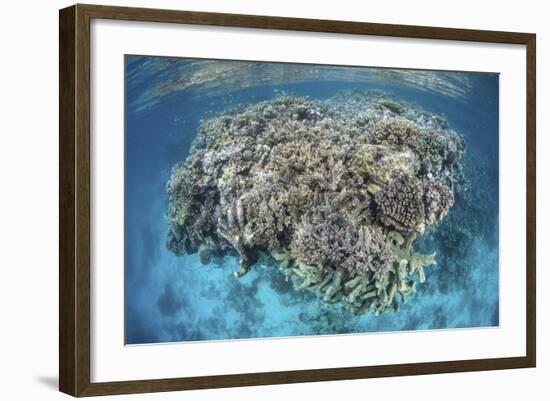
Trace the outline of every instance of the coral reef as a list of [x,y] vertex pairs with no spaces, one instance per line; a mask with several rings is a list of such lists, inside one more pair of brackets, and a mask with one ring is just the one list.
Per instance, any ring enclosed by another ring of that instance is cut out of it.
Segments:
[[462,137],[450,129],[444,118],[420,110],[415,106],[382,92],[357,90],[339,94],[325,101],[285,96],[251,105],[238,107],[202,122],[188,158],[175,165],[167,187],[169,198],[167,246],[176,256],[198,252],[202,263],[207,264],[223,255],[239,256],[240,269],[234,274],[239,277],[245,274],[260,260],[268,259],[279,267],[296,289],[312,292],[325,302],[343,305],[358,314],[396,311],[426,278],[424,269],[435,263],[435,254],[422,255],[414,251],[413,244],[416,238],[445,219],[462,182],[462,163],[465,147]]

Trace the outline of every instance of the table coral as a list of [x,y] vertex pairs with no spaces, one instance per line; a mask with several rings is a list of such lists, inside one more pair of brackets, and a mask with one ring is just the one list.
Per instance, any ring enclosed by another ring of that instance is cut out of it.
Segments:
[[374,314],[398,310],[416,290],[416,282],[426,281],[425,267],[435,264],[435,254],[419,254],[413,250],[414,239],[444,220],[454,202],[454,192],[459,191],[462,178],[462,160],[465,149],[463,138],[450,128],[444,117],[433,115],[389,94],[357,90],[339,94],[325,101],[288,96],[236,108],[202,122],[188,158],[174,166],[167,188],[169,198],[167,246],[176,256],[198,252],[202,263],[207,264],[215,257],[226,255],[240,256],[240,269],[234,274],[239,277],[245,274],[267,254],[297,289],[315,293],[322,302],[341,304],[359,314],[370,312]]

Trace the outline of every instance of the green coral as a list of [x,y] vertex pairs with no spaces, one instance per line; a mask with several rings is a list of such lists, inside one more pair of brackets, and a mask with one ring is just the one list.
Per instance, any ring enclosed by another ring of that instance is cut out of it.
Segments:
[[281,271],[285,271],[286,269],[291,268],[294,262],[294,259],[290,253],[291,252],[285,251],[284,250],[280,252],[273,252],[272,255],[274,259],[278,262],[279,262],[279,268]]
[[436,264],[435,255],[436,257],[436,252],[429,254],[421,254],[414,251],[412,245],[416,238],[416,233],[411,233],[405,241],[401,234],[395,231],[390,231],[388,238],[391,244],[392,244],[393,252],[400,264],[406,267],[408,266],[408,275],[417,275],[420,283],[424,283],[426,279],[424,268]]
[[183,206],[185,207],[180,207],[174,210],[173,215],[173,221],[178,224],[183,225],[187,224],[189,222],[192,215],[187,207]]
[[379,101],[380,104],[387,108],[394,113],[399,115],[405,112],[406,108],[400,104],[396,102],[392,101],[388,99],[383,99]]

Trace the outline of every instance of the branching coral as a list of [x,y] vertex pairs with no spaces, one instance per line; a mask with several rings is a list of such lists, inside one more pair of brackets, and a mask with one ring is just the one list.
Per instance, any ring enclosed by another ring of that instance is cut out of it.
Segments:
[[368,212],[350,214],[347,209],[343,206],[345,197],[340,193],[329,201],[326,197],[321,203],[304,216],[296,228],[290,247],[292,256],[299,264],[313,265],[323,272],[332,269],[344,270],[350,276],[371,273],[376,277],[383,275],[390,267],[394,258],[386,244],[382,229],[375,225],[370,224]]
[[167,246],[176,255],[199,252],[200,260],[207,265],[214,257],[231,254],[240,256],[239,277],[247,273],[263,255],[270,255],[297,290],[311,291],[325,302],[343,304],[357,313],[396,311],[416,289],[416,279],[422,283],[426,278],[424,268],[435,263],[435,254],[423,255],[414,252],[412,246],[416,236],[445,218],[454,201],[454,192],[459,187],[464,143],[461,137],[449,128],[445,120],[382,92],[352,91],[322,102],[286,96],[248,106],[242,106],[202,122],[188,158],[174,167],[167,189],[169,197],[168,221],[170,225]]

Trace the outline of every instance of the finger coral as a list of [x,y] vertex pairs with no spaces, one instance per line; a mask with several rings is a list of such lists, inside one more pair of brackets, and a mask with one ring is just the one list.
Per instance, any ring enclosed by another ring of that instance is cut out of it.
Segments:
[[293,284],[295,289],[313,292],[324,302],[341,304],[359,314],[395,311],[416,291],[416,282],[426,281],[424,268],[435,263],[435,254],[422,255],[413,251],[415,237],[444,220],[454,201],[454,192],[460,188],[464,142],[462,137],[449,128],[445,119],[427,112],[385,93],[354,90],[323,101],[287,96],[236,108],[202,122],[188,158],[174,166],[167,188],[169,200],[167,246],[176,256],[198,252],[202,262],[207,265],[213,257],[228,255],[240,256],[240,269],[234,274],[239,277],[245,274],[265,255],[271,255],[271,259]]

